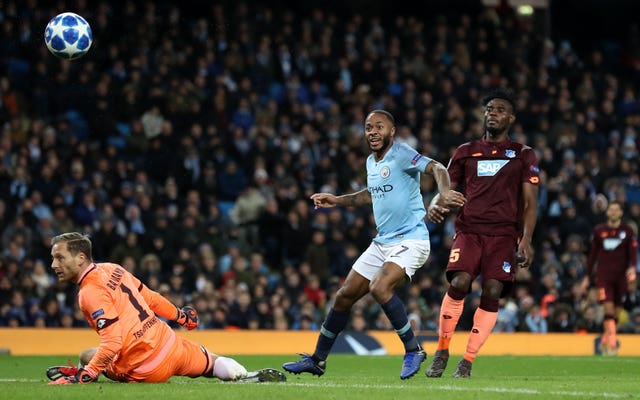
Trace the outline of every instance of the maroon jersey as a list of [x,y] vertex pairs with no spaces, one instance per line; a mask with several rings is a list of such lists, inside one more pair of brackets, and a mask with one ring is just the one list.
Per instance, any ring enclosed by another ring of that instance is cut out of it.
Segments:
[[466,143],[457,148],[449,163],[448,170],[452,181],[462,186],[467,201],[458,213],[456,219],[456,231],[486,235],[504,235],[519,236],[522,229],[522,217],[524,206],[522,182],[539,185],[539,170],[537,164],[537,158],[533,150],[528,146],[508,140],[496,143],[483,139]]
[[634,232],[630,226],[626,224],[622,224],[617,228],[611,228],[604,224],[599,224],[594,229],[587,264],[587,273],[590,275],[596,269],[596,282],[615,282],[626,279],[625,275],[628,268],[637,264],[637,241]]

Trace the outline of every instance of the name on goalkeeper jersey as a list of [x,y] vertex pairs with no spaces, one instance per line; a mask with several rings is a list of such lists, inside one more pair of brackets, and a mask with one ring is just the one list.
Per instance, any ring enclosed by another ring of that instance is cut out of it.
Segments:
[[146,332],[147,330],[151,328],[158,322],[158,319],[155,315],[154,317],[147,321],[143,324],[141,329],[138,330],[133,333],[133,336],[137,339],[141,338]]
[[106,286],[113,290],[117,290],[116,289],[123,276],[124,272],[124,270],[120,268],[116,268],[112,273]]

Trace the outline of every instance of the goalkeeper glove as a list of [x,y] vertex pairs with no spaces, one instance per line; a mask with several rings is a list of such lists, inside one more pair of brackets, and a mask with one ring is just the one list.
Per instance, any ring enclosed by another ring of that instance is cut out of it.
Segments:
[[86,370],[82,368],[80,368],[75,376],[65,376],[58,379],[49,383],[49,385],[54,385],[75,384],[87,384],[98,380],[98,375],[94,376]]
[[193,308],[189,306],[186,306],[180,309],[177,309],[177,313],[178,313],[176,321],[178,323],[189,330],[192,330],[198,327],[198,318],[197,311]]

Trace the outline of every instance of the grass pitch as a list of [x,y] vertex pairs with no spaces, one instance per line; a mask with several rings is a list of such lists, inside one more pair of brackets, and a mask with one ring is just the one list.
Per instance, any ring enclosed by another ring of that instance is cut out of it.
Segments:
[[[444,376],[438,379],[426,378],[424,374],[431,357],[423,365],[420,372],[411,379],[403,381],[398,378],[402,360],[401,356],[369,356],[331,355],[328,361],[327,372],[321,377],[288,374],[287,383],[226,383],[218,380],[201,378],[193,379],[175,377],[165,384],[120,384],[101,377],[99,382],[90,385],[48,386],[44,371],[48,366],[65,364],[67,357],[37,356],[0,356],[0,399],[83,399],[123,400],[128,399],[196,399],[251,400],[274,399],[280,400],[347,399],[359,400],[396,399],[400,400],[419,399],[493,400],[502,399],[625,399],[640,398],[640,358],[628,357],[560,357],[480,356],[474,364],[471,379],[455,379],[451,377],[459,358],[453,355]],[[288,356],[240,356],[234,357],[250,370],[268,367],[280,368],[283,362],[295,360],[296,355]]]

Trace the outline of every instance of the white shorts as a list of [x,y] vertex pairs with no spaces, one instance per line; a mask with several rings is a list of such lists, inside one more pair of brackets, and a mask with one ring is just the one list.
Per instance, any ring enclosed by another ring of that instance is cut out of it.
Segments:
[[415,271],[422,267],[426,262],[430,254],[430,240],[422,240],[408,239],[396,244],[388,245],[379,244],[374,241],[360,257],[353,264],[352,269],[370,281],[381,270],[382,266],[385,262],[391,262],[396,264],[405,270],[406,275],[410,278],[414,275]]

